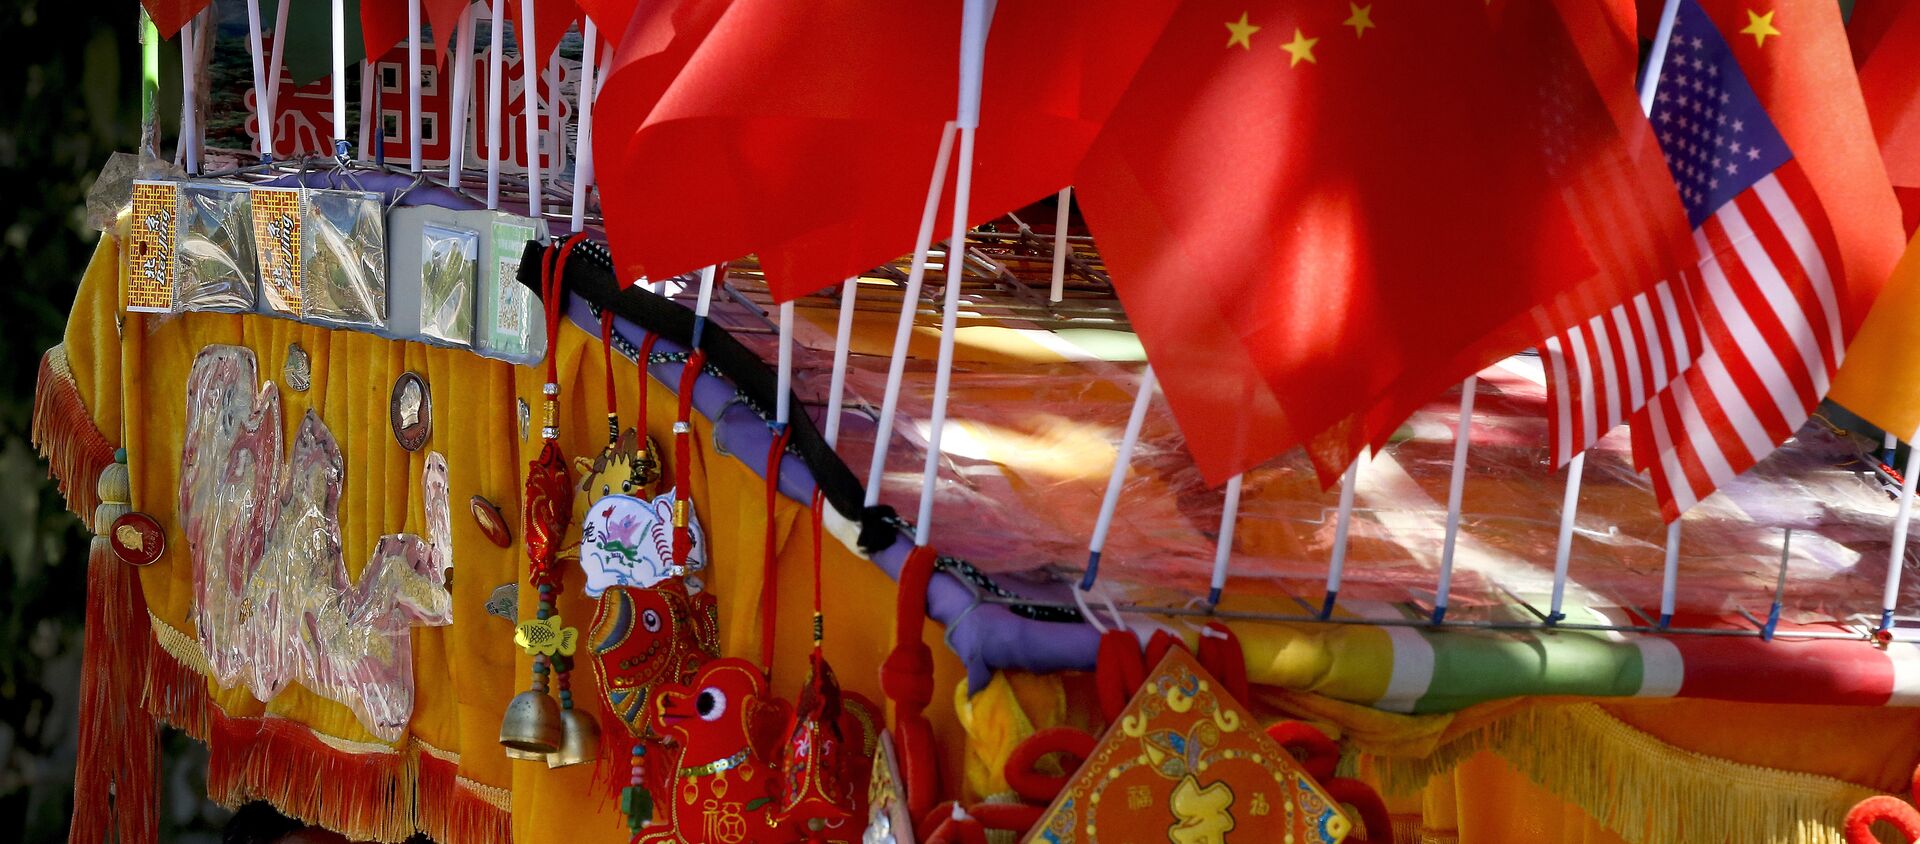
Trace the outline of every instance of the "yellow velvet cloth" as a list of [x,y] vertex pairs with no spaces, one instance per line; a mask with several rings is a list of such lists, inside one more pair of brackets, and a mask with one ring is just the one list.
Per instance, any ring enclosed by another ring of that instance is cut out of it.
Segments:
[[[101,242],[76,296],[64,343],[75,386],[99,430],[129,451],[133,507],[158,519],[167,532],[167,553],[140,575],[155,626],[173,651],[196,649],[192,566],[176,511],[188,374],[198,352],[212,344],[242,345],[256,353],[261,378],[279,383],[285,443],[309,409],[327,423],[340,444],[346,472],[339,510],[346,576],[356,578],[381,534],[425,531],[418,484],[427,450],[446,455],[452,515],[452,626],[412,629],[416,701],[405,739],[389,748],[366,731],[346,707],[295,684],[263,704],[244,688],[221,689],[208,679],[210,701],[228,718],[269,715],[306,725],[341,754],[372,749],[456,759],[461,785],[497,796],[510,788],[515,839],[625,842],[627,829],[590,764],[551,771],[541,762],[508,762],[496,738],[507,700],[529,685],[531,659],[514,646],[512,624],[484,611],[489,594],[501,584],[521,583],[520,607],[533,606],[519,528],[519,502],[528,461],[538,450],[543,368],[517,367],[473,354],[253,315],[197,314],[166,316],[126,313],[119,308],[124,270],[116,235],[109,233]],[[715,448],[712,425],[695,413],[691,498],[709,543],[708,587],[720,598],[721,646],[726,655],[759,658],[758,599],[763,586],[776,589],[781,600],[773,673],[774,693],[791,698],[805,678],[811,624],[812,540],[804,506],[783,497],[778,502],[779,582],[762,584],[764,482],[757,474]],[[880,569],[830,538],[824,545],[826,652],[844,687],[882,703],[877,668],[891,647],[894,584]],[[568,456],[592,456],[606,443],[605,369],[597,336],[568,325],[558,333],[561,445]],[[430,384],[433,433],[422,451],[409,453],[396,443],[389,421],[389,395],[395,379],[412,370]],[[963,740],[949,700],[936,699],[928,713],[940,741],[944,783],[957,785]],[[467,511],[467,499],[477,493],[498,504],[515,530],[515,546],[502,550],[488,541]],[[676,398],[668,386],[650,379],[648,430],[665,451],[669,479]],[[561,617],[584,632],[595,613],[575,568],[558,603]],[[631,425],[638,404],[636,366],[616,355],[612,373],[624,425]],[[936,682],[949,689],[962,681],[964,670],[930,622],[922,635],[936,655]],[[283,386],[289,345],[297,342],[311,357],[311,389],[298,393]],[[599,691],[584,653],[572,678],[577,706],[597,712]],[[387,818],[343,833],[392,837],[394,830],[420,828],[416,818]],[[282,805],[284,811],[338,825],[339,817],[322,806]],[[530,437],[522,440],[515,398],[534,409]],[[568,535],[574,540],[591,496],[579,494]],[[623,780],[625,757],[611,762]],[[189,667],[193,653],[175,653]]]

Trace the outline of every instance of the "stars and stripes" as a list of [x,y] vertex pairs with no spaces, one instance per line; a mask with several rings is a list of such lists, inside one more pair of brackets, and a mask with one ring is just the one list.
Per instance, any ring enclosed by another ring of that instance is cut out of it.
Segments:
[[1689,369],[1647,403],[1633,424],[1635,462],[1650,474],[1668,521],[1767,455],[1801,425],[1824,394],[1845,350],[1840,308],[1838,250],[1814,191],[1714,24],[1693,0],[1682,0],[1651,115],[1692,224],[1700,265],[1690,292],[1699,316],[1703,347]]

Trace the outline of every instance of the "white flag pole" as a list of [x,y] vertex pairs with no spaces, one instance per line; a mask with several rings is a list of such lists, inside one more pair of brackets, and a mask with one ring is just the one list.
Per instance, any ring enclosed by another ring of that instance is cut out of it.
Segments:
[[1905,560],[1910,520],[1916,487],[1916,477],[1920,475],[1920,449],[1910,445],[1908,457],[1902,479],[1902,487],[1895,520],[1882,604],[1882,613],[1878,629],[1883,631],[1891,628],[1898,601],[1900,584]]
[[407,56],[409,77],[407,85],[408,105],[408,124],[410,163],[410,172],[417,174],[422,170],[423,145],[421,135],[422,118],[421,53],[421,0],[407,0],[408,22]]
[[[1680,0],[1665,0],[1640,86],[1639,92],[1643,113],[1650,114],[1655,102],[1660,74],[1672,36]],[[1658,627],[1663,630],[1669,627],[1675,608],[1679,548],[1682,534],[1681,521],[1678,517],[1668,525],[1664,554],[1660,617]]]
[[1470,429],[1478,376],[1469,376],[1463,383],[1452,468],[1449,484],[1449,499],[1439,577],[1431,621],[1436,625],[1442,623],[1447,609],[1459,526],[1470,437]]
[[583,28],[582,76],[578,90],[578,125],[572,194],[571,220],[572,230],[576,232],[583,230],[587,197],[594,180],[592,151],[593,109],[598,87],[596,83],[597,37],[596,27],[590,18],[585,20]]
[[179,145],[183,154],[186,170],[190,175],[200,173],[200,154],[198,116],[196,112],[197,96],[197,58],[199,53],[196,32],[196,18],[185,22],[180,31],[182,79],[182,107]]
[[543,188],[539,150],[539,88],[540,54],[536,44],[535,0],[520,0],[521,15],[516,34],[519,46],[523,84],[523,101],[525,118],[524,135],[527,164],[528,216],[538,219],[542,216],[542,196]]
[[1337,601],[1342,582],[1344,566],[1348,554],[1351,520],[1356,490],[1358,468],[1366,453],[1364,451],[1353,459],[1343,476],[1336,520],[1335,537],[1323,604],[1317,616],[1322,620],[1329,619]]
[[850,352],[851,333],[860,276],[849,277],[843,284],[837,323],[834,356],[824,434],[829,449],[836,447],[840,427],[845,383]]
[[1898,440],[1896,436],[1889,432],[1883,432],[1883,446],[1881,458],[1882,462],[1890,466],[1892,465],[1897,453]]
[[257,134],[259,142],[262,163],[272,162],[274,148],[273,129],[274,113],[267,86],[265,46],[258,0],[246,0],[255,100],[255,113],[258,126]]
[[[358,149],[356,157],[363,162],[375,159],[375,147],[379,147],[379,157],[384,157],[384,129],[381,125],[379,88],[374,59],[364,57],[359,66],[360,84],[360,119],[357,126]],[[377,139],[372,133],[377,131],[383,134]]]
[[1058,197],[1058,206],[1056,214],[1051,285],[1050,301],[1056,303],[1063,301],[1066,260],[1068,252],[1068,230],[1072,197],[1072,186],[1060,190]]
[[1562,608],[1570,561],[1572,538],[1576,521],[1580,485],[1583,472],[1585,453],[1584,449],[1569,461],[1567,478],[1555,555],[1555,562],[1550,605],[1545,621],[1549,626],[1554,625],[1565,618]]
[[794,323],[794,302],[788,301],[780,304],[778,311],[778,330],[777,375],[775,425],[784,428],[790,420],[790,398],[792,378],[793,339]]
[[449,142],[448,186],[459,190],[463,181],[464,155],[467,144],[468,101],[471,95],[476,24],[474,6],[470,4],[464,9],[458,24],[458,38],[453,60],[452,106],[447,127]]
[[268,113],[277,115],[277,105],[283,65],[283,53],[286,40],[287,19],[290,0],[278,0],[275,20],[273,44],[270,55],[269,66],[272,72],[269,76],[267,93]]
[[1096,579],[1104,547],[1131,462],[1156,385],[1153,369],[1150,364],[1142,372],[1133,405],[1116,456],[1089,545],[1089,555],[1086,570],[1080,585],[1081,590],[1091,590]]
[[692,344],[695,349],[700,348],[705,326],[710,310],[713,293],[718,281],[718,265],[711,265],[700,270],[700,283],[695,310],[695,324],[693,333]]
[[950,121],[945,126],[937,154],[916,242],[916,246],[903,294],[889,365],[889,370],[875,436],[875,443],[866,484],[864,506],[871,507],[878,504],[906,358],[936,222],[939,200],[943,193],[957,129],[956,123]]
[[978,126],[986,40],[992,11],[987,0],[965,0],[961,32],[958,109],[955,122],[958,127],[960,156],[956,173],[951,236],[949,240],[946,263],[947,275],[929,433],[916,528],[916,543],[925,548],[930,542],[935,491],[948,403],[960,291],[964,280],[967,226],[976,130]]
[[1660,613],[1658,624],[1659,629],[1664,630],[1670,626],[1675,609],[1675,601],[1677,578],[1677,564],[1682,530],[1680,518],[1675,520],[1667,525],[1667,533],[1664,557]]
[[488,88],[487,127],[488,150],[487,163],[487,209],[498,209],[500,189],[500,163],[502,139],[502,112],[504,108],[503,74],[504,70],[504,5],[507,0],[491,0]]
[[[332,124],[335,155],[341,164],[345,164],[350,156],[350,147],[347,140],[346,99],[345,17],[343,0],[331,0],[332,108]],[[277,39],[286,37],[283,31],[276,34]],[[363,85],[370,84],[371,79],[363,80]],[[367,117],[363,113],[362,119],[363,125]]]
[[1226,484],[1225,497],[1210,582],[1208,605],[1217,606],[1221,599],[1227,578],[1241,494],[1243,475],[1235,473]]

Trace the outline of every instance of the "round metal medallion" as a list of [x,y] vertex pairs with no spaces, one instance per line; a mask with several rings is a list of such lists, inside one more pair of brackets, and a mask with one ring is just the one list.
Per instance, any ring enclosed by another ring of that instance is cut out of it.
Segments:
[[395,381],[390,400],[390,420],[393,432],[399,444],[408,451],[416,451],[423,447],[431,434],[432,422],[431,394],[427,382],[417,373],[408,371]]
[[284,379],[287,386],[297,392],[305,392],[311,387],[311,365],[310,356],[297,341],[289,344],[284,369]]
[[156,520],[147,514],[136,512],[130,512],[121,516],[112,523],[108,536],[113,551],[122,561],[135,566],[147,566],[157,561],[165,550],[165,534]]

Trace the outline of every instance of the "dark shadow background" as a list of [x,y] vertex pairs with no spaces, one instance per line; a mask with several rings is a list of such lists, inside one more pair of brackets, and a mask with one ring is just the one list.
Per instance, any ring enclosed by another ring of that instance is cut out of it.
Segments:
[[[99,236],[86,224],[85,195],[111,152],[136,149],[139,117],[137,5],[129,0],[0,0],[0,236],[0,841],[65,842],[72,799],[76,714],[88,536],[66,509],[29,441],[32,399],[40,355],[61,337],[76,286]],[[173,842],[215,841],[225,813],[204,800],[205,750],[180,736],[163,730],[162,840]],[[178,114],[178,48],[163,44],[161,114]]]

